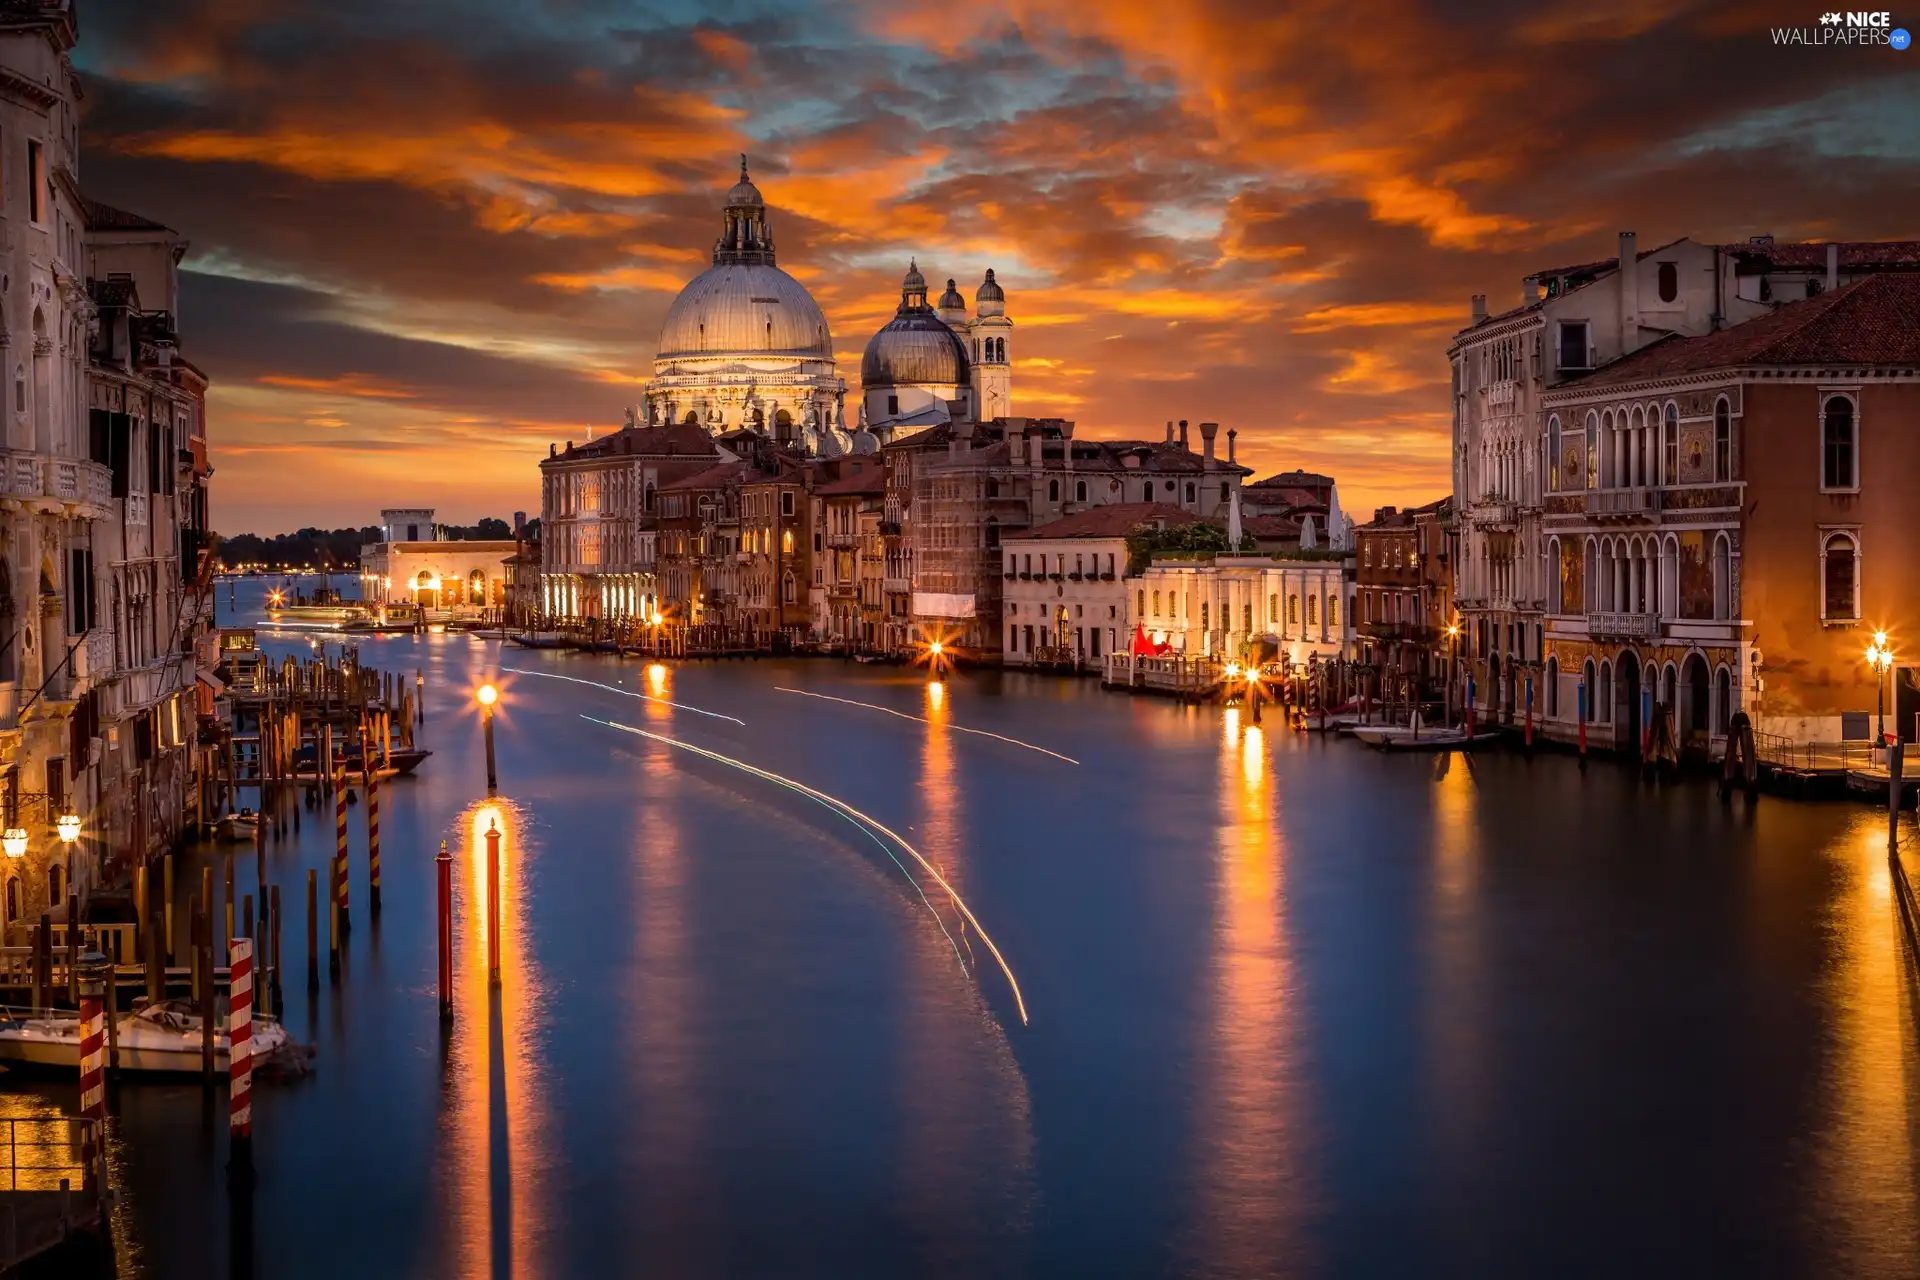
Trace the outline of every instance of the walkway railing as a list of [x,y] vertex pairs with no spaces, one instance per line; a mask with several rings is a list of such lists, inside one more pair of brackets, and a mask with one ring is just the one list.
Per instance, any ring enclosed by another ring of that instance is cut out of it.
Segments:
[[1773,767],[1812,773],[1836,773],[1874,768],[1874,744],[1870,741],[1851,741],[1835,743],[1801,743],[1780,735],[1755,733],[1756,753],[1760,763]]
[[0,1137],[4,1142],[0,1172],[7,1191],[61,1191],[65,1187],[77,1190],[88,1177],[87,1159],[96,1158],[99,1148],[98,1122],[86,1117],[56,1116],[51,1117],[6,1119]]

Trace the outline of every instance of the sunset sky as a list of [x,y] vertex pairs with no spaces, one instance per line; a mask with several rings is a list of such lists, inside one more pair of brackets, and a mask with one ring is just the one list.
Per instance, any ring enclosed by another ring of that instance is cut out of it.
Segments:
[[1602,0],[1588,4],[1071,0],[642,3],[603,0],[87,0],[79,8],[87,122],[81,181],[93,197],[160,219],[190,237],[181,314],[185,353],[211,374],[215,522],[224,533],[372,522],[379,506],[435,505],[450,522],[538,509],[538,462],[549,444],[615,428],[649,372],[660,320],[680,284],[705,266],[743,150],[770,204],[780,263],[822,302],[850,385],[867,336],[891,314],[908,257],[967,292],[994,266],[1015,322],[1015,410],[1076,418],[1083,436],[1158,435],[1166,418],[1213,419],[1240,430],[1241,458],[1265,472],[1299,466],[1333,473],[1350,512],[1438,497],[1448,489],[1447,341],[1480,291],[1496,310],[1517,304],[1527,271],[1610,255],[1623,228],[1649,246],[1676,237],[1920,237],[1920,50],[1775,48],[1768,27],[1817,23],[1816,9],[1783,5]]

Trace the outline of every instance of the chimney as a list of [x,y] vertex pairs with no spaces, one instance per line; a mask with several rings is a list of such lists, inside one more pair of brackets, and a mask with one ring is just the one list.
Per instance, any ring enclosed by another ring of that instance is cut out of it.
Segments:
[[1472,323],[1476,325],[1485,321],[1488,317],[1487,298],[1486,294],[1474,294],[1472,298]]
[[1541,293],[1538,279],[1528,279],[1524,284],[1523,300],[1525,304],[1531,304],[1540,300]]
[[557,456],[557,444],[550,442],[550,448],[549,457],[552,458]]
[[1227,432],[1227,460],[1230,465],[1236,465],[1236,445],[1237,429],[1229,428]]
[[1188,450],[1188,420],[1179,420],[1178,444],[1182,450]]
[[1012,464],[1016,466],[1023,466],[1026,462],[1026,432],[1022,429],[1009,430],[1010,456]]
[[515,511],[513,517],[513,526],[516,539],[523,534],[526,521],[526,515],[524,511]]
[[1619,288],[1620,351],[1623,355],[1635,351],[1640,344],[1638,336],[1639,320],[1637,253],[1637,234],[1630,231],[1620,232],[1618,254]]
[[1839,263],[1839,243],[1830,243],[1825,246],[1826,252],[1826,265],[1825,288],[1829,293],[1838,287]]
[[1170,446],[1174,441],[1174,424],[1172,420],[1168,420],[1166,424],[1165,443]]
[[1215,467],[1215,439],[1219,429],[1218,422],[1201,422],[1199,426],[1203,441],[1203,470],[1212,471]]
[[1061,424],[1063,440],[1063,454],[1065,470],[1070,476],[1073,470],[1073,436],[1076,423],[1072,420],[1063,420]]

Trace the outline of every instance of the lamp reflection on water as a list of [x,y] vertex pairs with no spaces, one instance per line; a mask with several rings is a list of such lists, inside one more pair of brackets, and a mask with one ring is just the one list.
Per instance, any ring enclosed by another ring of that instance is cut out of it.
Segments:
[[[549,1123],[533,1011],[539,1007],[544,983],[528,947],[517,809],[509,802],[490,800],[471,805],[461,819],[466,855],[455,868],[455,1016],[446,1047],[443,1157],[438,1175],[447,1199],[445,1256],[452,1261],[451,1273],[467,1280],[500,1276],[541,1276],[545,1269],[537,1248],[548,1213],[542,1193],[551,1161],[545,1138]],[[500,833],[501,987],[488,989],[487,831],[495,826]]]
[[1297,1093],[1293,1008],[1296,982],[1285,933],[1284,844],[1277,815],[1284,799],[1276,793],[1265,733],[1230,706],[1223,716],[1218,786],[1220,807],[1214,865],[1216,902],[1210,1008],[1202,1056],[1196,1182],[1198,1192],[1197,1251],[1234,1274],[1259,1274],[1278,1256],[1301,1262],[1304,1115]]

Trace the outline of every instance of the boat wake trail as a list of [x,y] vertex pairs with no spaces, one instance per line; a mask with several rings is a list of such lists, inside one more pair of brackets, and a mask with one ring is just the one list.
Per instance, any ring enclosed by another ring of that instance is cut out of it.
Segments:
[[[905,874],[946,933],[946,927],[912,874],[874,833],[883,834],[912,858],[943,891],[963,919],[962,934],[968,924],[991,954],[1007,980],[1023,1025],[1029,1022],[1021,988],[1000,950],[953,886],[920,851],[885,824],[838,799],[785,776],[766,771],[741,760],[658,733],[582,714],[584,720],[680,749],[729,766],[802,794],[843,816],[867,832]],[[964,970],[969,968],[950,932],[946,934]]]
[[668,706],[744,726],[745,722],[735,717],[680,703],[665,698],[655,697],[600,682],[528,669],[502,666],[500,670],[516,674],[558,680],[587,686],[628,697]]
[[[881,712],[899,718],[930,725],[937,723],[926,718],[875,704],[777,685],[775,691],[845,704]],[[1078,760],[1032,743],[988,731],[975,729],[943,721],[942,726],[955,731],[989,738],[1046,755],[1070,764],[1079,765]]]

